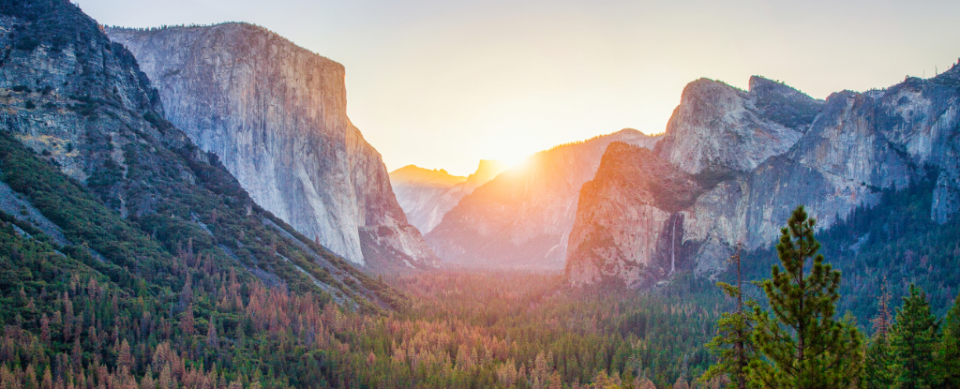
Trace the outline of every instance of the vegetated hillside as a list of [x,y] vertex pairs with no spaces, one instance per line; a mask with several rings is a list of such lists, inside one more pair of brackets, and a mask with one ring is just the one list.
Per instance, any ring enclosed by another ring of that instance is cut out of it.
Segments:
[[507,167],[498,161],[481,160],[476,172],[466,177],[448,175],[445,170],[429,170],[410,165],[390,173],[391,183],[399,203],[403,209],[411,223],[419,229],[423,234],[427,234],[440,223],[444,215],[451,209],[465,196],[503,172]]
[[[838,305],[838,313],[853,312],[860,320],[865,327],[869,320],[877,316],[881,285],[885,285],[891,296],[907,296],[909,283],[914,283],[928,294],[933,311],[939,316],[943,316],[960,289],[960,217],[941,224],[931,219],[929,211],[932,206],[936,172],[931,170],[926,178],[902,190],[888,189],[882,191],[877,205],[858,207],[842,221],[818,233],[817,238],[822,245],[821,252],[834,267],[842,271],[843,279],[840,290],[842,297]],[[776,250],[769,246],[745,254],[743,259],[745,279],[759,279],[769,277],[770,268],[776,260]],[[733,274],[726,272],[719,276],[726,279],[735,279]],[[895,308],[901,304],[900,298],[894,298],[891,303]]]
[[427,235],[427,241],[444,263],[457,266],[494,268],[498,267],[552,269],[562,269],[568,238],[574,222],[580,187],[594,177],[604,151],[610,143],[620,141],[652,149],[660,137],[646,135],[631,128],[616,133],[598,137],[582,142],[560,146],[535,154],[519,165],[502,173],[464,198],[444,216],[440,224]]
[[[822,230],[846,221],[858,209],[868,209],[890,199],[886,192],[897,192],[913,186],[923,187],[929,203],[916,205],[932,227],[952,223],[960,206],[960,115],[960,66],[955,68],[928,80],[910,78],[891,88],[860,93],[845,91],[831,95],[824,103],[797,97],[798,92],[783,85],[752,79],[748,94],[716,82],[700,80],[690,84],[656,153],[683,171],[692,174],[707,189],[689,205],[674,211],[661,224],[648,227],[648,233],[656,235],[676,228],[677,265],[708,277],[725,268],[737,242],[743,243],[748,252],[772,245],[794,207],[803,204]],[[594,250],[587,246],[582,250],[572,249],[567,260],[574,269],[591,269],[573,264],[597,261],[596,256],[609,263],[630,260],[619,267],[650,263],[615,256],[616,249]],[[625,197],[591,196],[592,203],[581,202],[579,212],[615,207],[624,215],[649,206],[645,202]],[[623,228],[621,219],[611,218],[577,226],[583,236],[597,235],[601,231]],[[797,126],[778,139],[769,131],[752,131],[756,119],[780,129],[783,123]],[[626,175],[631,167],[612,164],[597,176]],[[617,191],[628,194],[632,188],[653,185],[647,182],[623,181]],[[637,278],[630,272],[611,272],[603,278],[631,281]],[[889,267],[911,272],[916,263],[888,262]],[[624,240],[610,247],[621,250],[627,247]],[[903,257],[906,251],[893,249],[890,253]],[[572,280],[586,279],[575,273],[571,273]],[[786,149],[765,146],[790,144]],[[753,118],[745,122],[734,118]]]
[[217,385],[322,386],[337,376],[330,366],[354,357],[334,339],[332,322],[344,315],[334,301],[350,311],[375,313],[401,305],[400,297],[387,286],[368,277],[255,204],[212,154],[202,152],[179,130],[164,120],[159,98],[124,47],[110,42],[96,23],[68,1],[8,1],[0,4],[0,47],[5,47],[0,64],[0,215],[0,319],[5,328],[0,355],[0,380],[30,387],[119,387],[154,381],[170,387]]
[[215,154],[257,203],[304,234],[349,261],[375,271],[395,271],[399,269],[436,267],[438,259],[425,243],[419,231],[409,224],[395,197],[381,156],[350,121],[346,113],[345,69],[342,65],[302,48],[266,29],[242,22],[200,27],[173,27],[147,30],[115,28],[105,29],[109,37],[129,49],[157,88],[169,120],[185,132],[200,149]]

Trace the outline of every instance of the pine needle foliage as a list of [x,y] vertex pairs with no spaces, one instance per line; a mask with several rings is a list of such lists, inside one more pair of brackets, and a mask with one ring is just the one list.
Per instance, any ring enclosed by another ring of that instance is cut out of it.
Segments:
[[943,324],[943,337],[941,354],[941,368],[943,375],[943,379],[942,386],[948,388],[960,388],[960,295],[958,295],[946,317]]
[[894,368],[898,373],[897,384],[900,389],[917,389],[934,387],[938,384],[939,376],[937,366],[937,346],[940,340],[940,323],[933,314],[925,292],[911,283],[909,290],[911,295],[903,298],[903,306],[897,310],[896,322],[892,328],[892,344],[894,352]]
[[781,229],[781,238],[776,250],[783,268],[774,264],[771,279],[764,280],[761,284],[770,306],[770,313],[757,306],[753,308],[757,326],[753,332],[753,340],[762,358],[753,360],[750,367],[751,380],[769,388],[848,388],[856,385],[862,369],[862,336],[852,321],[835,319],[835,307],[840,295],[838,291],[841,280],[840,271],[833,269],[818,252],[820,245],[814,237],[816,220],[809,217],[801,205],[793,213],[786,227]]
[[893,387],[896,379],[896,374],[893,368],[892,362],[893,356],[889,340],[887,336],[880,333],[876,333],[867,348],[865,354],[864,376],[862,386],[865,389],[888,389]]
[[[750,365],[751,361],[757,358],[757,351],[752,341],[751,336],[755,322],[752,313],[756,303],[752,300],[743,301],[742,284],[739,270],[740,266],[740,246],[732,259],[736,262],[738,273],[737,286],[718,281],[717,286],[721,288],[726,295],[737,300],[737,311],[723,313],[717,323],[717,335],[706,345],[717,358],[717,362],[708,369],[700,379],[703,384],[719,378],[729,378],[728,389],[744,389],[758,386],[748,382]],[[750,311],[744,310],[745,305]]]

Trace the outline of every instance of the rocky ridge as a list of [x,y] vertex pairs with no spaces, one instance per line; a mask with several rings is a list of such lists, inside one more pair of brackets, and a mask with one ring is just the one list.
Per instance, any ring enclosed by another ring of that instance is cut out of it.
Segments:
[[629,287],[635,287],[663,277],[676,270],[677,238],[677,226],[682,224],[682,218],[677,212],[690,206],[703,191],[702,185],[691,175],[678,169],[649,150],[619,142],[610,144],[603,156],[600,167],[594,179],[584,184],[581,190],[576,220],[570,236],[567,257],[578,259],[566,263],[565,272],[571,275],[570,282],[575,285],[589,284],[601,281],[605,277],[616,276],[622,278]]
[[179,27],[145,30],[110,28],[106,30],[111,39],[124,45],[135,55],[141,67],[157,87],[169,120],[184,131],[201,149],[214,153],[257,203],[290,224],[300,232],[354,263],[373,269],[428,268],[436,266],[437,258],[424,242],[419,231],[409,224],[393,193],[387,172],[379,154],[362,136],[346,115],[345,71],[342,65],[308,51],[263,28],[241,23],[228,23],[204,27]]
[[781,154],[789,149],[808,128],[823,102],[811,98],[785,85],[759,77],[752,77],[749,83],[750,89],[746,92],[714,80],[702,79],[692,82],[685,87],[680,102],[668,123],[664,139],[658,146],[657,152],[665,159],[691,174],[723,174],[731,172],[748,172],[770,157]]
[[661,136],[649,136],[631,128],[616,133],[597,137],[586,141],[563,145],[535,154],[519,165],[504,172],[463,198],[425,238],[445,264],[473,267],[504,267],[554,269],[562,269],[567,247],[567,240],[573,227],[581,185],[594,177],[605,149],[613,142],[622,142],[652,149]]
[[505,170],[506,166],[499,161],[481,160],[476,172],[466,177],[449,175],[445,170],[428,170],[411,165],[398,169],[390,174],[391,183],[399,203],[406,214],[410,223],[416,227],[424,234],[428,233],[439,224],[445,214],[451,209],[464,197]]
[[[665,140],[656,149],[658,155],[696,178],[705,189],[691,204],[676,211],[668,218],[656,218],[646,227],[648,236],[659,236],[676,223],[680,267],[704,275],[720,271],[736,243],[741,241],[750,251],[773,243],[792,209],[804,203],[809,213],[818,219],[818,228],[828,228],[859,206],[871,206],[879,201],[882,189],[902,189],[927,178],[935,180],[930,218],[942,224],[956,215],[959,206],[957,173],[960,162],[960,121],[956,115],[960,105],[960,67],[956,67],[931,79],[910,78],[891,88],[860,93],[847,91],[832,94],[823,103],[797,96],[797,91],[754,77],[748,94],[716,82],[700,80],[690,84],[667,129]],[[629,220],[589,218],[598,209],[615,208],[628,215],[650,209],[649,201],[643,197],[596,195],[614,191],[629,193],[650,185],[646,180],[669,181],[669,175],[628,182],[599,181],[583,187],[593,195],[580,194],[590,202],[581,201],[576,228],[580,236],[598,236],[608,230],[625,229]],[[571,248],[567,259],[568,275],[575,284],[596,282],[602,278],[617,279],[638,286],[636,271],[610,271],[600,274],[588,265],[599,262],[626,269],[636,265],[662,265],[663,248],[638,256],[624,255],[630,244],[615,241],[606,251]],[[606,164],[596,173],[598,178],[630,174],[631,168],[622,164]],[[780,102],[760,110],[758,85],[782,96],[766,96],[767,101]],[[642,277],[663,278],[663,270],[645,272]],[[747,121],[730,121],[737,118],[750,117]],[[612,148],[606,153],[624,154]],[[640,158],[636,154],[619,158]],[[808,114],[816,105],[817,114]]]
[[68,1],[33,2],[16,0],[0,4],[0,156],[1,176],[5,210],[25,210],[9,214],[49,235],[71,256],[96,258],[98,269],[127,280],[124,271],[178,291],[177,267],[203,257],[209,267],[238,270],[238,276],[299,293],[311,292],[349,307],[387,306],[380,284],[349,265],[340,258],[301,235],[256,204],[215,157],[197,148],[186,134],[165,120],[162,100],[130,52],[104,35],[101,26]]

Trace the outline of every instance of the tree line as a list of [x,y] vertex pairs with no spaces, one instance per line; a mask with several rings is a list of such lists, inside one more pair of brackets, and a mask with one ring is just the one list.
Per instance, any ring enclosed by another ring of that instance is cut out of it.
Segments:
[[[814,234],[816,220],[808,217],[802,206],[794,211],[776,247],[780,264],[772,267],[771,278],[754,284],[761,287],[766,301],[744,300],[743,284],[717,283],[726,294],[738,300],[736,311],[722,314],[718,322],[718,335],[707,345],[719,359],[701,378],[702,382],[721,378],[729,388],[850,388],[887,389],[960,388],[960,297],[943,319],[935,316],[924,291],[911,284],[902,305],[891,319],[888,294],[884,288],[880,298],[880,310],[873,322],[873,336],[867,341],[850,314],[838,320],[836,310],[842,273],[825,262]],[[734,258],[739,266],[739,252]]]

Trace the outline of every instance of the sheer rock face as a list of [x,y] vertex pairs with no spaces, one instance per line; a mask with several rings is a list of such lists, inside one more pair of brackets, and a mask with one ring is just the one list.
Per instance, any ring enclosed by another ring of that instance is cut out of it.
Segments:
[[789,149],[807,129],[822,103],[787,86],[758,77],[752,77],[750,81],[750,91],[746,92],[717,81],[701,79],[687,85],[683,92],[680,104],[669,121],[665,138],[657,150],[661,157],[673,163],[690,174],[741,172],[750,171],[771,156],[781,154]]
[[444,216],[440,224],[427,235],[427,241],[445,263],[458,266],[481,267],[505,267],[562,269],[567,248],[567,241],[574,224],[580,190],[583,184],[594,177],[605,149],[612,142],[618,141],[652,149],[660,137],[647,135],[635,130],[628,129],[616,133],[573,144],[560,146],[535,154],[520,165],[504,172],[466,196]]
[[703,192],[702,187],[693,177],[646,149],[618,142],[610,144],[602,159],[601,165],[594,179],[584,184],[580,192],[576,221],[570,235],[565,273],[570,274],[570,282],[577,286],[601,281],[605,277],[619,277],[629,286],[638,286],[666,275],[675,269],[677,245],[682,241],[682,228],[679,235],[676,227],[681,223],[679,211],[692,205],[694,199]]
[[182,129],[201,149],[215,153],[257,203],[289,223],[306,236],[316,238],[323,245],[352,262],[376,268],[403,266],[432,267],[438,262],[416,229],[409,225],[395,198],[381,157],[347,118],[343,66],[299,47],[269,31],[251,25],[231,23],[207,27],[180,27],[155,30],[107,29],[109,36],[129,49],[158,89],[169,120]]
[[[5,0],[0,6],[0,47],[5,47],[0,66],[0,134],[12,136],[42,159],[84,187],[93,196],[68,197],[61,212],[50,214],[49,194],[60,195],[62,190],[79,194],[51,175],[30,171],[32,195],[13,182],[0,183],[0,207],[21,220],[38,226],[60,244],[89,252],[96,259],[108,263],[113,274],[161,271],[154,280],[163,286],[178,271],[150,265],[155,259],[170,260],[185,247],[192,247],[220,269],[235,269],[270,286],[281,286],[290,291],[308,291],[328,298],[348,309],[357,309],[369,303],[389,310],[383,287],[334,254],[316,246],[255,203],[213,154],[201,151],[184,132],[162,118],[164,112],[161,97],[132,54],[120,44],[111,41],[98,23],[69,1]],[[103,209],[98,202],[132,223],[117,224],[101,218]],[[100,240],[76,233],[78,226],[95,233],[109,225],[116,227]],[[117,248],[131,245],[126,236],[141,244],[156,245],[131,251]],[[6,166],[22,167],[16,159],[4,158]],[[229,223],[216,223],[218,217],[231,217]],[[155,258],[127,257],[132,252]],[[273,251],[263,246],[273,242]],[[329,277],[315,278],[321,272]]]
[[[956,216],[960,203],[960,167],[960,66],[929,80],[911,79],[882,91],[834,93],[821,105],[815,117],[800,115],[784,116],[809,119],[793,121],[783,119],[784,108],[747,110],[756,118],[751,123],[777,123],[797,131],[779,133],[788,139],[778,142],[768,141],[769,132],[754,133],[769,145],[792,144],[788,149],[770,148],[761,162],[746,150],[759,141],[747,138],[731,143],[694,139],[677,133],[691,134],[680,122],[715,123],[716,127],[703,126],[701,136],[729,135],[729,120],[679,117],[700,108],[683,107],[687,103],[711,109],[699,110],[719,119],[742,115],[750,97],[722,85],[701,80],[689,85],[671,121],[664,141],[657,148],[659,155],[679,169],[694,174],[705,191],[671,217],[668,212],[653,213],[649,196],[592,196],[581,201],[575,232],[580,236],[617,236],[611,233],[647,223],[643,239],[609,239],[603,249],[584,254],[573,247],[568,252],[568,274],[573,284],[593,283],[603,279],[618,279],[634,287],[665,275],[657,252],[649,256],[653,236],[661,240],[668,224],[677,223],[678,243],[676,266],[705,276],[722,269],[736,242],[742,242],[749,250],[774,243],[793,208],[803,203],[822,229],[829,227],[858,207],[877,204],[882,189],[902,189],[914,182],[928,178],[936,180],[930,218],[942,223]],[[658,182],[675,180],[671,174],[627,180],[599,180],[603,177],[628,177],[635,173],[629,164],[603,164],[594,181],[583,188],[601,193],[633,193],[651,187],[647,180]],[[705,84],[717,101],[689,99],[691,89],[703,89]],[[601,209],[616,209],[622,218],[587,218]],[[773,101],[807,101],[792,94],[796,91],[780,86],[784,97]],[[744,155],[742,162],[713,157]],[[751,80],[751,94],[759,91],[757,78]],[[637,262],[647,267],[638,277]],[[591,267],[580,264],[601,263],[606,265]],[[803,134],[793,142],[794,132]],[[654,258],[650,263],[636,258]],[[649,214],[645,219],[631,216]],[[608,154],[624,151],[609,149]]]
[[473,192],[476,188],[492,179],[500,173],[506,170],[506,166],[498,161],[481,160],[476,172],[466,177],[449,175],[445,170],[429,170],[410,165],[390,173],[391,182],[398,201],[411,224],[418,228],[423,234],[427,234],[440,223],[444,215],[451,209],[465,196]]

